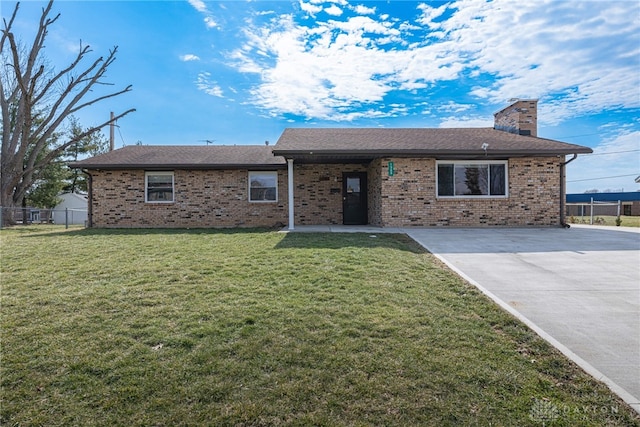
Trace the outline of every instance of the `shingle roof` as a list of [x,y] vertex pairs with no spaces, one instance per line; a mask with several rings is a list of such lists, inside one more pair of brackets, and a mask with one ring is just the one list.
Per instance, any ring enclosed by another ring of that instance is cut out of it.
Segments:
[[[70,167],[90,169],[141,169],[173,169],[180,168],[203,169],[256,168],[273,169],[284,168],[288,157],[310,162],[370,159],[382,156],[429,156],[439,158],[471,158],[475,157],[502,158],[524,156],[551,156],[593,152],[590,148],[542,138],[514,134],[489,128],[288,128],[283,133],[275,146],[249,145],[223,146],[129,146],[71,164]],[[482,144],[488,144],[486,153]]]
[[273,169],[281,168],[286,166],[286,162],[283,157],[273,155],[273,146],[240,145],[236,146],[136,146],[126,147],[70,164],[73,168],[98,169],[150,168],[163,169],[185,168],[200,169],[237,169],[258,167]]
[[[315,157],[343,155],[357,156],[404,155],[410,156],[425,155],[440,157],[450,157],[476,155],[489,156],[529,156],[533,155],[546,156],[580,153],[592,153],[591,148],[542,138],[514,134],[489,128],[288,128],[283,133],[274,148],[274,154],[290,157],[308,158],[311,154]],[[484,144],[488,144],[487,151],[482,148]]]

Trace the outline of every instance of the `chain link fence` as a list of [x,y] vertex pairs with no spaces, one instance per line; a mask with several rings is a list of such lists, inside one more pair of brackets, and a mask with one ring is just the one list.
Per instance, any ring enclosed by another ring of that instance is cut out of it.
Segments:
[[26,208],[16,208],[0,207],[0,228],[9,226],[18,225],[51,224],[65,225],[67,227],[70,225],[82,225],[86,227],[88,223],[88,209],[74,209],[70,208],[60,209],[48,209],[28,207]]

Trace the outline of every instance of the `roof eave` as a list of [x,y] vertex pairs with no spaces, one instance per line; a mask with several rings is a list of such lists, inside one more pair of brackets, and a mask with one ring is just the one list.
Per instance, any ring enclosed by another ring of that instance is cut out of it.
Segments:
[[69,167],[75,169],[100,170],[124,170],[139,169],[160,171],[161,170],[215,170],[236,169],[240,170],[245,169],[252,169],[271,170],[286,169],[286,163],[268,164],[260,164],[256,163],[248,164],[92,164],[70,163]]
[[444,157],[475,157],[479,156],[494,157],[547,157],[578,154],[588,154],[593,152],[590,148],[583,147],[572,149],[550,150],[489,150],[485,152],[484,150],[424,150],[420,149],[414,150],[411,149],[407,150],[274,150],[274,155],[290,158],[303,157],[307,158],[311,156],[320,158],[325,156],[329,157],[342,156],[346,158],[369,158],[392,157],[433,157],[437,158]]

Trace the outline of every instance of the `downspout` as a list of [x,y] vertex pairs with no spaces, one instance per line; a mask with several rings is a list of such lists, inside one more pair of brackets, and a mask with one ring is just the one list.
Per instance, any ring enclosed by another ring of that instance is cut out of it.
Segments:
[[86,174],[88,178],[87,180],[88,200],[88,212],[87,210],[88,222],[87,227],[92,229],[93,225],[92,216],[93,212],[92,203],[93,199],[92,176],[87,169],[82,169],[82,172]]
[[287,167],[288,189],[288,230],[293,231],[295,227],[294,203],[294,171],[293,159],[287,159]]
[[570,225],[566,223],[566,165],[573,161],[578,157],[577,153],[574,153],[572,158],[560,164],[560,225],[565,228],[570,228]]

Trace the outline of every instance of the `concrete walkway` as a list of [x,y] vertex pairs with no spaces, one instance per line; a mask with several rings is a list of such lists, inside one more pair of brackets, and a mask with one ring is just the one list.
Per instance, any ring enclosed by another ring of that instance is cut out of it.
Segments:
[[463,277],[525,323],[593,376],[604,382],[616,393],[640,413],[640,229],[621,227],[575,226],[569,229],[551,228],[497,228],[471,229],[457,228],[385,229],[372,227],[320,226],[316,227],[299,227],[295,231],[319,231],[381,233],[385,232],[406,233]]

